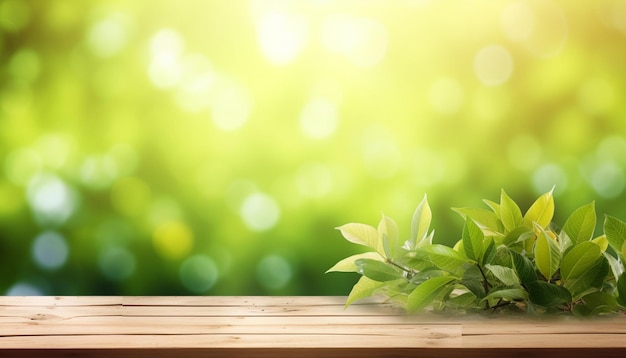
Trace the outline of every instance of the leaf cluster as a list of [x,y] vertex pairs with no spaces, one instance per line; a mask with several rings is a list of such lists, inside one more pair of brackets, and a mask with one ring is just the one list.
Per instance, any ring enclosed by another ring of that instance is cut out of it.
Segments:
[[552,190],[542,195],[523,214],[517,203],[502,189],[499,203],[484,199],[487,208],[453,208],[464,220],[464,226],[454,247],[433,243],[434,231],[430,229],[432,213],[425,195],[412,216],[410,237],[401,240],[396,222],[383,214],[378,227],[357,223],[350,223],[337,228],[346,240],[367,247],[369,251],[344,258],[326,272],[355,272],[362,275],[347,297],[346,307],[355,301],[373,295],[383,295],[410,312],[426,310],[445,312],[470,312],[519,311],[533,313],[551,312],[587,316],[613,314],[626,310],[626,275],[624,263],[626,252],[626,223],[612,216],[605,215],[602,234],[594,235],[597,221],[594,201],[575,210],[560,228],[552,222],[555,207]]

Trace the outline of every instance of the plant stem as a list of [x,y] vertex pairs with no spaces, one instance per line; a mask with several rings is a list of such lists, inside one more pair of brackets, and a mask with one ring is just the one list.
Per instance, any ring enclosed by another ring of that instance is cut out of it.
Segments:
[[[487,295],[489,291],[491,285],[489,283],[484,272],[479,264],[477,264],[477,266],[483,278],[483,287],[485,291],[485,295]],[[488,300],[485,301],[486,305],[486,309],[489,309],[490,307]]]
[[411,269],[398,264],[390,259],[386,259],[386,262],[407,273],[412,276],[418,273],[415,271]]

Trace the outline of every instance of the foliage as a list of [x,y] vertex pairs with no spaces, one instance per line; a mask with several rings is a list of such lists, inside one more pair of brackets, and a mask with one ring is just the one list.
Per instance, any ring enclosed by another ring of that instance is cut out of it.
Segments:
[[454,312],[495,311],[515,311],[569,313],[579,316],[588,316],[615,313],[626,309],[626,274],[624,270],[624,258],[626,254],[626,223],[612,216],[605,216],[602,235],[593,236],[597,221],[594,201],[573,211],[560,230],[552,221],[555,207],[552,190],[540,196],[523,215],[517,203],[502,189],[499,203],[483,200],[490,209],[468,208],[452,208],[464,218],[464,225],[458,241],[453,248],[433,242],[434,230],[430,229],[432,214],[425,195],[414,213],[411,226],[411,236],[406,240],[401,240],[397,226],[391,218],[383,216],[377,228],[365,224],[350,223],[337,228],[347,240],[367,247],[371,251],[352,256],[340,261],[327,271],[356,272],[362,275],[349,294],[346,306],[359,299],[376,294],[385,295],[409,312],[425,310]]

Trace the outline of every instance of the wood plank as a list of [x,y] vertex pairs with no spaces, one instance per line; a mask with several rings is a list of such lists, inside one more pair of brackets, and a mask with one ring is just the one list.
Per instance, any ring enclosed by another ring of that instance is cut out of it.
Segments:
[[113,348],[140,348],[144,347],[168,349],[175,348],[229,348],[233,349],[256,348],[314,348],[318,347],[333,348],[343,348],[356,347],[360,348],[373,347],[400,348],[423,347],[461,347],[460,328],[458,336],[448,337],[435,336],[431,337],[424,337],[414,336],[412,330],[408,330],[401,335],[367,334],[216,334],[192,335],[87,335],[29,336],[20,336],[0,337],[0,347],[4,349],[11,348],[38,348],[53,349],[66,348],[79,349],[90,348],[94,349]]
[[550,348],[473,349],[457,348],[386,348],[376,347],[354,348],[331,348],[316,347],[303,349],[297,348],[256,348],[246,349],[212,348],[208,351],[202,348],[177,348],[168,349],[156,348],[126,349],[49,349],[45,350],[33,349],[20,349],[2,350],[3,358],[30,358],[34,357],[57,358],[80,357],[107,358],[169,358],[173,357],[182,358],[272,358],[281,357],[316,358],[320,357],[331,358],[372,358],[395,357],[443,358],[447,357],[460,358],[492,358],[513,357],[586,358],[593,355],[604,358],[623,358],[624,350],[617,348],[562,348],[558,349]]
[[252,323],[245,323],[222,320],[221,322],[178,319],[152,319],[148,321],[144,319],[122,318],[111,319],[104,323],[102,319],[83,320],[80,324],[74,320],[68,321],[26,325],[22,323],[8,322],[3,322],[0,328],[0,337],[26,336],[67,335],[98,334],[104,335],[111,334],[179,335],[227,334],[274,334],[278,335],[291,334],[329,334],[344,335],[355,334],[362,335],[405,336],[407,332],[416,337],[436,337],[461,336],[461,325],[403,324],[379,324],[370,322],[365,324],[361,324],[338,322],[320,323],[305,319],[292,319],[288,320],[268,319]]
[[366,357],[381,356],[493,357],[530,354],[535,356],[574,357],[583,352],[609,357],[626,352],[626,322],[621,318],[580,321],[570,318],[550,320],[471,317],[444,317],[428,314],[410,316],[376,300],[365,301],[344,310],[345,297],[92,297],[0,297],[0,357],[53,356],[165,356],[165,352],[178,357],[203,356],[255,357],[260,356],[318,356]]
[[124,298],[120,296],[2,296],[0,300],[0,307],[7,306],[29,306],[33,307],[42,306],[96,306],[103,305],[101,306],[121,305]]

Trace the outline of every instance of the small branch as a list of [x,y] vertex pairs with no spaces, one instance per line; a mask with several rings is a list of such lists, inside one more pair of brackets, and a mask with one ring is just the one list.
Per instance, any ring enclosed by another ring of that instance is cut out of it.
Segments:
[[410,269],[398,264],[390,259],[386,259],[386,262],[399,269],[407,273],[412,276],[418,273],[417,271]]
[[[483,278],[483,287],[485,291],[485,295],[487,295],[491,287],[490,283],[488,281],[484,272],[479,264],[476,264]],[[489,309],[490,307],[488,300],[486,300],[486,309]]]

